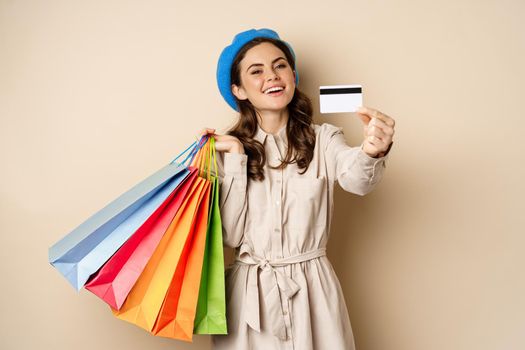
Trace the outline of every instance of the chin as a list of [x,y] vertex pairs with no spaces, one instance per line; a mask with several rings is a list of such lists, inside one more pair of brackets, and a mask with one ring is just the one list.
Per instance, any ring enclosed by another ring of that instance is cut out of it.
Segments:
[[288,104],[286,104],[282,106],[273,105],[271,106],[265,105],[267,106],[256,106],[257,111],[258,110],[262,110],[278,112],[283,110],[287,108],[288,106]]
[[280,111],[288,107],[288,106],[292,99],[287,99],[289,100],[284,100],[279,103],[267,104],[266,104],[258,106],[256,107],[261,110],[265,110]]

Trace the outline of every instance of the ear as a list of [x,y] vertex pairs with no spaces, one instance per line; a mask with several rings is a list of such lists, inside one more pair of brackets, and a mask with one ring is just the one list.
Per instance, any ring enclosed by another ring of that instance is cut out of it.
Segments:
[[234,84],[232,84],[231,87],[232,93],[240,100],[246,100],[247,98],[245,90],[241,87],[238,86]]

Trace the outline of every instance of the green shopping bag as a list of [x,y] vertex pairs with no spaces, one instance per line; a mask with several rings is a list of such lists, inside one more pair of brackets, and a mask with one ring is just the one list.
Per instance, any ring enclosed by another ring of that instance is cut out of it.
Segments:
[[216,170],[217,168],[215,154],[214,140],[212,137],[211,142],[210,152],[213,152],[211,159],[215,160],[215,176],[212,176],[212,191],[208,221],[208,226],[199,294],[194,325],[194,334],[227,334],[225,291],[224,258],[223,252],[222,225],[219,207],[219,183]]

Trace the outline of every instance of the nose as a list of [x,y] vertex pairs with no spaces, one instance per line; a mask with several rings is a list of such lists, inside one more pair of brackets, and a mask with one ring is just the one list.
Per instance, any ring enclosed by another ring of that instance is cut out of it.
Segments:
[[276,74],[274,70],[270,70],[269,75],[268,73],[267,81],[269,81],[273,79],[277,79],[279,78],[277,74]]

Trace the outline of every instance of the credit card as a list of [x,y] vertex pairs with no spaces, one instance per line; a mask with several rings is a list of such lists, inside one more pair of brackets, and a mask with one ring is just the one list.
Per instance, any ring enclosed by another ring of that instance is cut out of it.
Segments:
[[334,85],[330,86],[320,86],[320,113],[326,113],[356,112],[358,108],[362,106],[362,85]]

